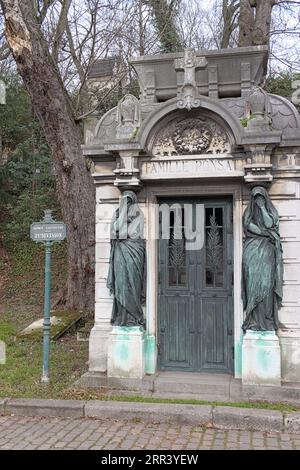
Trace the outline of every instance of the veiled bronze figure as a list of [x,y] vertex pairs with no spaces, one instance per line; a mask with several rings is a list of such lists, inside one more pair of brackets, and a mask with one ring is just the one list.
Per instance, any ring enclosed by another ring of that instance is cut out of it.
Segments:
[[250,203],[246,209],[243,218],[243,226],[246,239],[244,244],[242,268],[243,274],[243,302],[246,315],[242,330],[267,331],[277,330],[279,326],[278,313],[282,300],[283,268],[282,249],[279,232],[279,216],[277,211],[271,201],[265,188],[261,187],[256,187],[252,189]]
[[111,243],[110,264],[107,282],[107,286],[114,297],[113,309],[111,323],[117,326],[145,326],[145,323],[142,306],[145,302],[146,266],[146,254],[145,241],[143,238],[143,215],[138,205],[136,194],[131,191],[125,191],[122,196],[120,206],[116,211],[111,224]]

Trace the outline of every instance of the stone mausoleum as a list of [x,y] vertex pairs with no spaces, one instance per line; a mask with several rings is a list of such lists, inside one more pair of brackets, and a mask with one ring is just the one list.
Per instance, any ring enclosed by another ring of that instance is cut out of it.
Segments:
[[[139,57],[130,61],[139,81],[140,97],[127,95],[100,119],[92,114],[85,123],[84,155],[91,160],[96,191],[96,224],[95,323],[89,339],[89,372],[81,379],[85,384],[137,390],[153,390],[153,383],[168,377],[175,391],[177,377],[186,377],[186,383],[195,377],[218,382],[226,378],[234,384],[236,396],[247,390],[277,391],[300,387],[300,116],[294,105],[283,97],[265,93],[262,82],[267,59],[267,48],[260,47],[196,51],[189,49],[181,53]],[[123,246],[110,239],[122,217],[122,200],[131,207],[135,204],[139,209],[138,240],[130,241],[123,259]],[[143,242],[146,254],[144,262]]]

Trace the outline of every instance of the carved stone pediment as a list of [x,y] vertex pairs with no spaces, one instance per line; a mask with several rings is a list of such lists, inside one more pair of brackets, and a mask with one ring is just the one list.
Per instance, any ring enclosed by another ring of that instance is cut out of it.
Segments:
[[171,121],[157,133],[154,139],[152,147],[152,155],[158,157],[177,155],[219,154],[229,153],[231,149],[229,138],[224,129],[216,122],[206,117],[183,118],[181,117]]

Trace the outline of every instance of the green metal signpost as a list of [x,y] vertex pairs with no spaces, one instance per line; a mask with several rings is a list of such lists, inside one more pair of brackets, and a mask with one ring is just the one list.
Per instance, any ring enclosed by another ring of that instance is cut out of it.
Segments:
[[51,247],[53,242],[60,242],[66,238],[66,225],[62,222],[58,222],[53,219],[51,210],[48,209],[44,211],[44,219],[40,222],[31,224],[30,229],[30,236],[33,241],[43,243],[45,244],[45,276],[44,299],[44,311],[43,334],[43,371],[41,381],[44,383],[49,383],[49,357],[50,335],[50,328],[51,324],[50,319],[51,297]]

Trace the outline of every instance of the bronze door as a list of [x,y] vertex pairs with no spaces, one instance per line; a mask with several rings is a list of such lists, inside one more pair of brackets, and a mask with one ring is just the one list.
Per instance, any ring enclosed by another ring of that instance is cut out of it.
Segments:
[[[159,269],[158,326],[158,365],[160,370],[210,371],[221,372],[232,372],[233,366],[233,254],[232,203],[230,199],[169,199],[160,201],[160,207],[165,207],[160,212]],[[197,233],[200,240],[202,234],[203,244],[192,244],[188,228]]]

